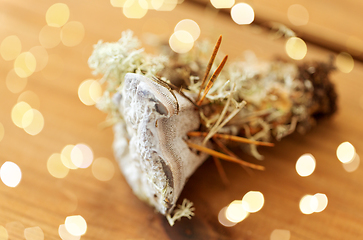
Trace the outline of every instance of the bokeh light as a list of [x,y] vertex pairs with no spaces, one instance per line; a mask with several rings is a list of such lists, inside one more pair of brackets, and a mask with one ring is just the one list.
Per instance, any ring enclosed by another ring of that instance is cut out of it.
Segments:
[[295,60],[299,60],[303,59],[306,55],[307,51],[307,47],[305,42],[300,38],[296,37],[290,37],[287,41],[285,45],[285,50],[289,57]]
[[90,166],[92,164],[93,160],[93,153],[90,147],[85,144],[81,144],[83,143],[75,145],[71,151],[71,160],[73,164],[79,168],[86,168]]
[[13,60],[20,54],[22,47],[20,39],[16,36],[14,35],[12,35],[7,37],[1,42],[0,49],[0,53],[3,59],[7,61]]
[[24,115],[22,121],[22,125],[25,131],[26,132],[31,135],[33,135],[33,136],[38,134],[43,130],[44,126],[44,118],[40,111],[36,109],[29,109]]
[[95,159],[92,165],[92,173],[95,178],[101,181],[109,181],[114,175],[115,171],[115,167],[112,161],[106,158],[102,158],[104,157]]
[[58,229],[58,233],[61,239],[64,240],[78,240],[82,237],[80,236],[75,236],[69,233],[66,228],[64,224],[61,224]]
[[342,142],[338,147],[336,151],[337,158],[343,163],[347,163],[353,160],[354,157],[356,153],[354,146],[349,142]]
[[7,75],[6,78],[6,85],[9,91],[13,93],[18,93],[22,91],[26,87],[27,83],[27,78],[22,78],[20,77],[16,74],[14,69],[11,69]]
[[262,193],[258,191],[250,191],[246,193],[242,199],[242,207],[248,212],[253,213],[257,212],[262,209],[262,208],[264,204],[264,197]]
[[35,57],[36,61],[36,65],[35,72],[37,72],[43,69],[47,65],[48,61],[48,54],[46,49],[42,46],[36,46],[32,48],[28,51]]
[[61,41],[60,35],[61,31],[61,28],[55,27],[51,27],[47,25],[46,24],[41,30],[39,34],[39,41],[42,46],[46,48],[53,48],[57,46]]
[[303,154],[297,161],[295,167],[298,174],[303,177],[306,177],[310,175],[314,172],[316,165],[316,161],[312,154]]
[[360,158],[358,154],[356,153],[352,160],[346,163],[343,163],[343,168],[348,172],[353,172],[357,170],[360,164]]
[[249,213],[243,208],[241,200],[236,200],[229,204],[228,208],[227,206],[226,214],[226,218],[230,221],[236,223],[243,221],[244,219],[248,217]]
[[152,8],[158,11],[170,11],[174,10],[174,9],[177,5],[178,4],[178,0],[151,0],[151,2]]
[[196,41],[200,35],[200,28],[198,24],[194,21],[190,19],[184,19],[177,23],[177,24],[175,27],[174,32],[176,32],[182,30],[189,32],[192,36],[194,41]]
[[317,209],[318,205],[318,201],[316,197],[311,195],[304,195],[306,196],[302,197],[299,204],[300,210],[303,214],[310,214],[314,213]]
[[8,238],[9,236],[7,231],[5,227],[0,225],[0,239],[3,240],[8,240]]
[[39,109],[40,107],[40,101],[38,95],[36,94],[32,91],[28,90],[20,94],[17,100],[17,102],[25,102],[29,104],[33,109]]
[[0,171],[0,177],[2,181],[6,186],[11,187],[16,187],[20,182],[22,177],[22,173],[21,170],[18,165],[12,162],[8,161],[7,161],[1,166]]
[[29,52],[23,52],[15,59],[14,64],[14,68],[15,72],[19,77],[24,78],[28,77],[33,74],[36,68],[36,60],[34,56]]
[[111,5],[114,7],[123,7],[125,3],[127,0],[110,0]]
[[328,203],[328,199],[326,195],[322,193],[318,193],[313,196],[317,199],[318,204],[315,210],[315,212],[322,212],[327,207]]
[[64,224],[66,229],[71,235],[76,236],[81,236],[85,234],[87,230],[87,224],[85,220],[82,216],[78,215],[73,215],[75,216],[68,216],[65,220],[65,224]]
[[18,102],[12,109],[11,114],[11,118],[13,122],[17,127],[22,128],[23,128],[23,122],[22,124],[24,114],[29,110],[31,110],[32,109],[30,105],[28,103],[24,102]]
[[89,106],[92,105],[96,104],[99,99],[101,98],[102,94],[102,88],[99,82],[95,80],[89,79],[84,81],[80,84],[80,85],[78,89],[78,96],[82,103]]
[[48,158],[47,165],[47,169],[48,171],[53,177],[58,178],[62,178],[66,177],[69,172],[69,168],[68,168],[62,164],[61,155],[58,153],[54,153]]
[[236,225],[238,223],[232,222],[231,221],[227,219],[226,214],[227,208],[229,207],[225,207],[221,209],[218,215],[218,220],[220,223],[222,225],[226,227],[232,227]]
[[63,3],[56,3],[51,6],[48,9],[46,13],[46,21],[48,26],[55,27],[60,27],[64,25],[68,20],[70,15],[70,13],[69,9],[67,5]]
[[296,26],[302,26],[307,24],[309,20],[309,13],[305,7],[299,4],[293,4],[288,8],[287,15],[288,18],[291,23]]
[[345,52],[342,52],[338,54],[338,55],[335,59],[335,64],[340,71],[344,73],[349,73],[353,70],[354,66],[354,60],[350,54]]
[[281,229],[276,229],[274,230],[273,230],[270,236],[270,240],[289,240],[291,236],[291,232],[289,230]]
[[85,33],[85,29],[82,23],[77,21],[71,21],[73,22],[69,22],[64,25],[61,30],[61,39],[62,43],[66,46],[71,47],[78,45],[83,40]]
[[192,35],[188,32],[184,30],[180,30],[173,33],[170,38],[169,41],[170,48],[175,52],[178,53],[185,53],[191,50],[194,45],[194,40]]
[[24,231],[24,236],[26,240],[44,240],[44,234],[41,228],[39,227],[29,227],[31,228],[26,228]]
[[215,7],[217,9],[226,8],[230,8],[235,4],[235,0],[210,0],[211,3],[213,7]]
[[148,10],[148,3],[145,1],[147,0],[128,0],[124,3],[123,10],[123,14],[128,18],[132,18],[137,19],[141,18],[145,16]]
[[0,143],[2,139],[3,139],[5,132],[3,124],[0,122]]
[[253,8],[248,4],[246,3],[238,3],[231,8],[231,13],[230,13],[233,20],[235,22],[240,25],[244,25],[252,23],[254,20],[255,15],[254,12]]
[[77,169],[78,167],[74,165],[71,159],[71,153],[74,147],[74,145],[67,145],[62,149],[61,154],[61,160],[63,164],[63,165],[70,169]]

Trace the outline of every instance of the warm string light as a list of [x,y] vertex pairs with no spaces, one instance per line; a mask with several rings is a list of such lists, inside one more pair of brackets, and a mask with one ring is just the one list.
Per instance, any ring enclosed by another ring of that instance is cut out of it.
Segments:
[[342,164],[344,169],[348,172],[353,172],[358,169],[358,168],[360,164],[360,158],[356,151],[354,146],[349,142],[343,142],[337,147],[336,154],[338,159]]
[[251,24],[254,20],[255,15],[254,12],[253,8],[250,5],[246,3],[238,3],[232,7],[230,13],[232,18],[234,22],[240,25],[244,25]]
[[38,96],[38,95],[33,92],[29,90],[27,91],[25,91],[20,94],[17,100],[18,104],[20,102],[25,102],[31,106],[31,108],[40,110],[39,109],[40,107],[40,100]]
[[89,79],[84,81],[79,85],[78,92],[78,96],[82,103],[88,106],[90,106],[96,104],[100,99],[102,95],[102,89],[101,85],[98,81],[91,79]]
[[69,233],[66,228],[65,225],[66,224],[61,224],[58,229],[58,233],[61,239],[64,240],[78,240],[82,237],[80,236],[75,236]]
[[303,154],[297,161],[295,167],[297,172],[300,176],[305,177],[309,176],[314,172],[316,165],[316,161],[313,155],[309,154]]
[[40,111],[31,107],[28,103],[24,101],[20,101],[12,108],[11,115],[12,120],[14,124],[18,127],[23,129],[24,131],[33,136],[38,134],[43,130],[44,126],[44,118]]
[[9,235],[8,232],[5,227],[0,225],[0,239],[8,240]]
[[305,57],[307,52],[307,48],[306,44],[301,38],[295,37],[290,37],[287,41],[285,45],[285,49],[288,56],[293,59],[296,60],[301,60]]
[[7,161],[1,166],[0,171],[0,177],[2,181],[6,186],[14,188],[15,187],[20,183],[22,176],[22,174],[21,170],[17,164],[9,161]]
[[222,225],[227,227],[231,227],[244,220],[248,217],[250,213],[255,213],[261,210],[264,204],[264,197],[262,193],[258,191],[249,191],[243,196],[242,200],[235,200],[231,202],[228,206],[221,209],[218,216],[218,220]]
[[70,216],[66,217],[64,225],[67,232],[74,236],[81,236],[85,234],[87,230],[87,224],[85,220],[82,216],[78,215],[72,215],[74,216]]
[[349,73],[353,70],[354,66],[354,60],[352,56],[349,53],[345,52],[340,52],[335,59],[335,64],[340,71],[344,73]]
[[31,228],[26,228],[24,231],[24,236],[26,240],[44,240],[44,234],[41,228],[39,227],[29,227]]
[[27,78],[22,78],[20,77],[16,74],[14,69],[11,69],[8,73],[6,77],[6,85],[9,91],[13,93],[18,93],[24,90],[27,84]]
[[270,236],[270,240],[290,240],[291,234],[292,233],[288,230],[282,229],[276,229],[274,230],[273,230]]
[[12,35],[7,37],[1,42],[0,49],[0,54],[5,61],[9,61],[13,60],[21,53],[22,45],[20,40],[16,35]]
[[210,0],[211,3],[213,7],[215,7],[217,9],[227,8],[231,8],[235,3],[235,0]]
[[289,20],[293,25],[298,26],[302,26],[307,24],[309,20],[309,13],[305,7],[299,4],[294,4],[288,7],[287,16]]
[[198,38],[200,34],[200,28],[198,24],[194,21],[190,19],[185,19],[178,22],[178,23],[174,29],[174,32],[169,39],[169,45],[171,49],[175,52],[180,53],[185,53],[189,51],[193,48],[194,44],[194,43]]
[[304,214],[308,215],[314,213],[318,212],[322,212],[327,206],[328,202],[328,199],[326,195],[321,193],[318,193],[314,195],[309,195],[309,194],[302,197],[299,204],[300,211]]

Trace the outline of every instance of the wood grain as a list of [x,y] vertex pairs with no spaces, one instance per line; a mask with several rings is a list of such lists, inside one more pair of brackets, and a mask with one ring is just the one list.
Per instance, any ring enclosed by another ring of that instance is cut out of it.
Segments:
[[[263,163],[241,153],[245,160],[264,165],[267,170],[249,175],[241,168],[231,163],[222,163],[231,183],[224,187],[213,161],[206,161],[189,180],[181,196],[195,202],[196,216],[191,220],[183,219],[173,227],[169,226],[165,218],[135,197],[117,167],[111,150],[113,135],[111,128],[100,129],[99,125],[104,121],[105,115],[93,106],[89,107],[82,104],[77,97],[78,86],[83,80],[93,77],[87,63],[93,45],[100,39],[107,41],[118,41],[122,30],[131,29],[141,38],[148,32],[162,32],[166,39],[170,36],[176,23],[184,18],[191,18],[199,23],[203,38],[214,40],[223,35],[221,50],[229,55],[231,60],[241,58],[243,51],[252,49],[260,59],[274,59],[276,55],[287,59],[284,49],[285,39],[269,40],[267,31],[256,32],[254,27],[235,25],[228,16],[210,13],[200,6],[185,2],[171,12],[149,11],[145,17],[139,20],[128,19],[123,16],[121,9],[112,7],[108,1],[95,0],[91,2],[64,0],[70,10],[70,21],[79,21],[85,26],[85,39],[75,47],[58,46],[48,50],[48,54],[59,59],[45,67],[52,73],[61,72],[46,79],[41,71],[29,77],[25,90],[30,90],[38,94],[41,104],[40,108],[45,120],[45,126],[42,132],[35,136],[30,136],[11,122],[10,113],[19,95],[10,92],[5,85],[6,74],[13,68],[13,61],[0,60],[0,120],[6,131],[0,145],[0,164],[9,161],[15,162],[22,170],[22,180],[16,188],[10,188],[0,183],[0,224],[8,229],[10,239],[24,239],[24,228],[39,226],[43,231],[46,239],[59,239],[58,228],[69,215],[82,215],[88,223],[88,231],[81,239],[139,239],[152,240],[173,239],[268,239],[274,229],[291,230],[291,239],[363,239],[363,206],[361,202],[363,198],[363,167],[352,173],[345,172],[335,155],[336,148],[342,141],[350,141],[356,148],[358,154],[362,154],[363,144],[361,137],[363,126],[362,90],[363,66],[358,61],[350,74],[335,72],[332,77],[339,95],[339,112],[331,118],[323,120],[306,135],[293,134],[279,142],[272,148],[260,148],[265,158]],[[21,41],[24,52],[39,44],[38,35],[45,22],[46,9],[57,1],[13,0],[1,0],[0,5],[0,41],[10,35],[17,35]],[[90,168],[73,170],[63,179],[56,179],[48,173],[46,165],[50,155],[61,151],[66,144],[88,143],[96,157],[106,157],[112,160],[117,170],[111,181],[102,182],[94,178]],[[218,211],[235,199],[239,199],[250,190],[259,190],[265,195],[265,204],[260,212],[252,214],[244,221],[231,228],[224,227],[218,223]],[[299,200],[303,195],[324,192],[330,200],[327,209],[320,213],[305,215],[299,211]],[[308,151],[317,158],[317,169],[311,176],[304,178],[298,176],[294,168],[298,157]],[[308,54],[304,60],[327,60],[333,53],[314,45],[308,44]],[[152,46],[146,46],[146,51],[156,51]],[[150,27],[149,22],[158,22],[159,25]]]

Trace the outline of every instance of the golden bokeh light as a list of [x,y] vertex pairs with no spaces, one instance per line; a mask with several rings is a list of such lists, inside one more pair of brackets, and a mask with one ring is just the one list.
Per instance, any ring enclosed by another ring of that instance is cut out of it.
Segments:
[[127,0],[110,0],[111,5],[114,7],[123,7],[125,3]]
[[90,147],[85,144],[81,144],[83,143],[75,145],[71,151],[71,160],[73,164],[79,168],[86,168],[90,166],[92,164],[93,160],[93,153]]
[[287,41],[285,45],[285,49],[288,56],[291,58],[295,60],[301,60],[306,56],[307,52],[307,46],[305,42],[300,38],[296,37],[290,37]]
[[13,122],[17,127],[22,128],[23,128],[23,122],[22,124],[24,114],[28,111],[32,109],[30,105],[28,103],[24,102],[18,102],[12,109],[11,114],[11,118]]
[[8,240],[8,238],[9,236],[7,231],[5,227],[0,225],[0,239],[3,240]]
[[68,168],[65,166],[63,164],[61,160],[61,155],[58,153],[54,153],[48,158],[47,165],[48,172],[54,177],[57,178],[62,178],[66,177],[69,172],[69,168]]
[[22,78],[24,78],[28,77],[33,74],[36,68],[36,60],[32,53],[28,52],[23,52],[15,59],[14,64],[14,70],[17,75]]
[[190,19],[184,19],[177,23],[177,24],[175,27],[174,32],[176,32],[182,30],[189,32],[192,36],[194,41],[195,41],[199,38],[200,34],[200,28],[198,24],[194,21]]
[[114,175],[115,171],[115,167],[112,161],[106,158],[102,158],[104,157],[95,159],[92,165],[92,173],[95,178],[101,181],[109,181]]
[[20,39],[16,36],[14,35],[12,35],[7,37],[1,42],[0,49],[0,53],[3,59],[7,61],[10,61],[15,59],[21,52],[22,47]]
[[354,157],[356,153],[356,151],[353,145],[349,142],[342,142],[338,147],[336,151],[337,158],[343,163],[347,163],[353,160]]
[[360,164],[360,158],[358,154],[356,153],[352,160],[346,163],[343,163],[343,167],[345,170],[345,171],[349,172],[353,172],[357,170]]
[[274,230],[273,230],[270,236],[270,240],[290,240],[291,234],[292,233],[288,230],[280,229],[276,229]]
[[144,17],[146,14],[148,10],[148,4],[146,0],[128,0],[124,3],[123,10],[123,14],[128,18],[138,19]]
[[0,143],[2,139],[3,139],[5,132],[3,124],[0,122]]
[[39,111],[36,109],[30,109],[23,115],[22,124],[23,127],[26,133],[27,132],[29,134],[34,136],[38,134],[43,130],[44,126],[44,118],[40,111]]
[[335,59],[335,64],[340,71],[344,73],[349,73],[353,70],[354,66],[354,60],[352,56],[348,53],[344,52],[342,52],[338,54],[338,55]]
[[66,229],[71,235],[76,236],[81,236],[85,234],[87,230],[87,224],[85,220],[82,216],[78,215],[74,215],[72,216],[68,216],[65,220],[65,224],[64,224]]
[[21,170],[18,165],[12,162],[8,161],[7,161],[1,166],[0,171],[0,177],[2,181],[6,186],[15,188],[20,182],[22,177],[22,173]]
[[55,54],[51,54],[50,56],[49,54],[49,58],[47,66],[41,72],[44,77],[49,80],[53,80],[59,78],[62,74],[64,70],[64,61],[60,55]]
[[96,104],[99,99],[101,98],[102,94],[102,88],[99,82],[95,80],[89,79],[84,81],[80,84],[80,85],[78,89],[78,96],[82,103],[83,103],[88,106]]
[[310,175],[314,172],[316,165],[316,161],[312,154],[303,154],[297,161],[295,167],[298,174],[303,177],[306,177]]
[[226,8],[230,8],[235,4],[235,0],[210,0],[211,3],[213,7],[218,8],[216,9]]
[[158,11],[170,11],[174,10],[174,9],[177,5],[178,4],[178,0],[151,0],[151,2],[152,8]]
[[62,3],[56,3],[51,6],[48,9],[46,13],[46,21],[48,26],[55,27],[60,27],[64,25],[68,20],[70,15],[69,7],[66,4]]
[[17,102],[25,102],[29,104],[33,109],[39,109],[40,107],[40,101],[38,95],[36,94],[32,91],[28,90],[20,94],[17,100]]
[[230,13],[232,18],[234,22],[240,25],[244,25],[252,23],[254,20],[255,15],[254,12],[253,8],[248,4],[246,3],[238,3],[231,8],[231,12]]
[[62,149],[61,154],[61,160],[63,164],[63,165],[70,169],[77,169],[78,167],[74,165],[71,159],[71,153],[74,147],[74,145],[67,145]]
[[29,227],[31,228],[26,228],[24,231],[24,236],[26,240],[44,240],[44,234],[41,228],[39,227]]
[[316,208],[315,211],[316,212],[321,212],[326,209],[326,208],[328,204],[328,199],[326,195],[322,193],[318,193],[313,196],[316,198],[318,203]]
[[61,239],[64,240],[78,240],[82,237],[80,236],[75,236],[69,233],[66,228],[64,224],[61,224],[58,229],[58,233]]
[[294,4],[288,7],[287,16],[289,20],[293,25],[298,26],[302,26],[307,24],[309,20],[309,13],[305,7],[299,4]]
[[227,206],[226,214],[226,218],[230,221],[236,223],[243,221],[244,219],[248,217],[249,213],[243,208],[241,200],[236,200],[229,204],[228,208]]
[[61,32],[61,28],[55,27],[51,27],[47,25],[41,29],[41,30],[39,34],[39,41],[42,46],[46,48],[53,48],[57,46],[61,42],[61,38],[60,36]]
[[20,77],[16,74],[14,69],[11,69],[7,75],[6,78],[6,85],[9,91],[13,93],[18,93],[20,92],[26,87],[27,83],[27,78],[22,78]]
[[246,193],[242,199],[242,207],[248,212],[253,213],[257,212],[262,209],[262,208],[264,204],[264,197],[262,193],[258,191],[250,191]]
[[64,45],[70,47],[76,46],[76,45],[80,44],[84,37],[85,33],[85,29],[82,23],[77,21],[71,21],[73,22],[69,22],[64,25],[61,30],[61,40]]
[[194,40],[192,35],[188,32],[183,30],[181,30],[173,33],[170,38],[169,41],[170,48],[175,52],[178,53],[185,53],[189,51],[193,48],[194,44]]
[[304,214],[311,214],[315,212],[318,206],[318,202],[317,198],[311,195],[306,195],[302,197],[299,204],[300,211]]
[[48,54],[46,49],[42,46],[36,46],[32,48],[28,51],[35,57],[36,61],[36,65],[35,72],[38,72],[45,68],[48,62]]
[[232,227],[236,225],[238,223],[232,222],[231,221],[227,219],[226,214],[227,208],[229,207],[225,207],[221,209],[218,215],[218,220],[220,223],[222,225],[226,227]]

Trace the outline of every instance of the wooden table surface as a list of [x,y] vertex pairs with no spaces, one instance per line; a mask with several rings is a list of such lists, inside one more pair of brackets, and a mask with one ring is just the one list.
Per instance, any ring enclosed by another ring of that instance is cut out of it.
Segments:
[[[13,93],[8,90],[5,80],[14,63],[0,58],[0,122],[4,127],[4,136],[0,143],[0,165],[7,161],[15,162],[21,168],[22,176],[20,184],[13,189],[0,182],[0,235],[6,229],[10,239],[25,239],[24,230],[38,226],[44,234],[44,239],[59,239],[58,229],[68,216],[80,215],[86,220],[88,228],[82,239],[152,240],[205,239],[269,239],[274,229],[290,230],[291,240],[304,239],[363,239],[363,170],[361,166],[354,172],[349,173],[344,170],[335,153],[339,144],[347,140],[354,145],[358,154],[362,154],[363,112],[363,64],[357,60],[350,74],[337,71],[332,75],[339,97],[338,101],[339,111],[333,117],[321,121],[306,135],[294,134],[276,143],[276,147],[260,149],[265,158],[262,163],[248,156],[244,156],[245,160],[265,165],[266,170],[249,175],[242,169],[231,163],[222,163],[230,181],[228,187],[222,184],[213,161],[207,161],[198,169],[185,186],[181,198],[187,198],[194,202],[196,216],[191,220],[183,219],[173,227],[169,226],[165,218],[135,197],[119,170],[113,157],[112,148],[113,134],[111,128],[101,129],[100,125],[106,116],[93,106],[86,106],[77,98],[78,87],[83,80],[93,77],[87,63],[93,45],[100,39],[111,42],[118,40],[123,30],[131,29],[141,38],[148,32],[161,34],[167,39],[178,21],[187,18],[195,20],[201,28],[201,38],[208,38],[214,41],[220,34],[224,36],[221,51],[229,54],[231,60],[236,59],[246,50],[253,50],[260,59],[272,59],[277,56],[288,59],[284,49],[285,39],[270,40],[266,31],[256,31],[256,26],[240,26],[234,23],[228,15],[216,14],[190,2],[184,2],[171,12],[159,12],[150,10],[144,18],[137,20],[124,17],[120,8],[112,7],[109,1],[97,0],[90,1],[64,0],[70,10],[70,21],[80,21],[85,29],[85,37],[79,45],[72,47],[65,46],[61,43],[56,47],[48,49],[49,61],[45,69],[28,77],[27,85],[22,91],[33,91],[40,100],[40,111],[44,117],[44,129],[34,137],[14,125],[11,119],[11,111],[21,92]],[[0,0],[0,41],[11,35],[16,35],[20,39],[23,52],[40,45],[38,34],[46,24],[45,15],[48,8],[58,1],[50,0]],[[105,157],[111,160],[117,170],[110,181],[99,181],[93,176],[91,168],[71,170],[65,178],[59,179],[52,176],[47,169],[47,160],[54,153],[59,153],[67,144],[84,143],[91,147],[95,158]],[[239,199],[250,190],[261,191],[265,197],[264,207],[233,227],[224,227],[218,221],[218,212],[233,200]],[[299,201],[304,195],[319,193],[327,194],[329,204],[323,212],[304,216],[299,209]],[[295,171],[296,160],[304,153],[313,153],[317,162],[316,170],[310,177],[302,178]],[[309,52],[303,61],[316,60],[325,60],[336,53],[307,42]],[[152,47],[146,45],[146,51],[154,51]],[[43,239],[38,235],[26,239]]]

